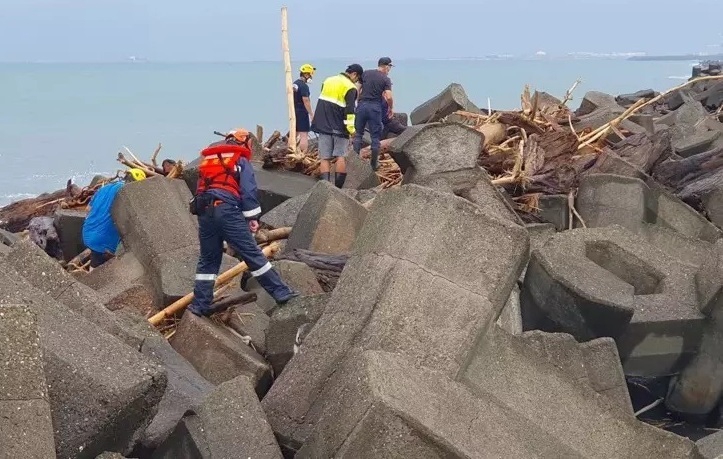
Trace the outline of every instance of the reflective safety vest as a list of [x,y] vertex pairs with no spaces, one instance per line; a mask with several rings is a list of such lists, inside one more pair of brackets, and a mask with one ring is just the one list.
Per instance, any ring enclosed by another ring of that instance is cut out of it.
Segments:
[[238,162],[241,157],[251,160],[251,150],[245,145],[241,145],[230,143],[223,142],[210,145],[201,152],[201,163],[199,167],[199,177],[197,189],[197,194],[212,189],[224,190],[231,193],[236,197],[241,198],[240,176],[238,168]]
[[354,103],[347,104],[347,94],[353,90],[353,97],[355,100],[356,92],[356,86],[345,74],[339,74],[325,79],[321,91],[314,114],[312,129],[318,133],[346,137],[353,132],[355,107]]

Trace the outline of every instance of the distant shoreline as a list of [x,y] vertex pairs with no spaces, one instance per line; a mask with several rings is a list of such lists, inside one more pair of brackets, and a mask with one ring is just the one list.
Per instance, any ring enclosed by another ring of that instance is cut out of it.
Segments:
[[662,55],[640,56],[632,56],[627,59],[631,61],[687,61],[692,60],[701,62],[711,60],[723,60],[723,54],[706,55],[692,54],[686,54],[682,55]]

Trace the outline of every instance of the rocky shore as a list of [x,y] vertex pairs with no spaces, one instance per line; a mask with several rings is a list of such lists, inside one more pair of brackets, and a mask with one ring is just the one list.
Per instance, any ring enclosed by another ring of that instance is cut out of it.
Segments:
[[[93,186],[69,189],[0,208],[0,334],[6,341],[0,349],[0,458],[431,458],[631,458],[715,458],[723,454],[721,399],[723,389],[723,80],[711,65],[685,87],[661,94],[648,90],[621,95],[587,92],[576,109],[569,109],[573,91],[558,99],[544,92],[524,91],[520,110],[488,112],[469,101],[463,88],[454,83],[409,114],[410,126],[389,144],[378,174],[364,160],[351,155],[344,190],[315,178],[316,153],[288,155],[284,137],[254,152],[263,227],[257,238],[286,282],[303,295],[279,308],[251,278],[237,276],[217,291],[219,301],[247,291],[243,303],[209,319],[183,311],[157,322],[149,318],[191,292],[198,254],[197,223],[188,210],[197,172],[194,163],[122,187],[111,213],[124,246],[114,259],[89,273],[83,266],[82,221]],[[240,263],[229,250],[222,272]]]

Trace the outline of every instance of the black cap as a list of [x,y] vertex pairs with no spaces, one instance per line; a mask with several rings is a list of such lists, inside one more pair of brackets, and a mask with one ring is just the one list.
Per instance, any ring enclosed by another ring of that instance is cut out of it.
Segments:
[[387,57],[383,57],[378,60],[378,66],[393,66],[391,58]]
[[352,64],[347,67],[347,68],[345,72],[348,73],[356,73],[360,76],[364,71],[362,66],[358,64]]

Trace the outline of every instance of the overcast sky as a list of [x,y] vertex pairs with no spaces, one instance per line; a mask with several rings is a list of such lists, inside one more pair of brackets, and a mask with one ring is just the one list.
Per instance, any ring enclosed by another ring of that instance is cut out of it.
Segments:
[[[571,52],[639,52],[656,53],[722,52],[723,0],[516,0],[493,1],[473,0],[351,0],[288,0],[292,59],[353,58],[361,59],[389,55],[396,59],[413,58],[477,57],[493,54],[531,54],[542,49],[551,55]],[[235,61],[280,59],[280,8],[284,2],[263,0],[0,0],[0,61],[120,61],[134,55],[154,61]]]

